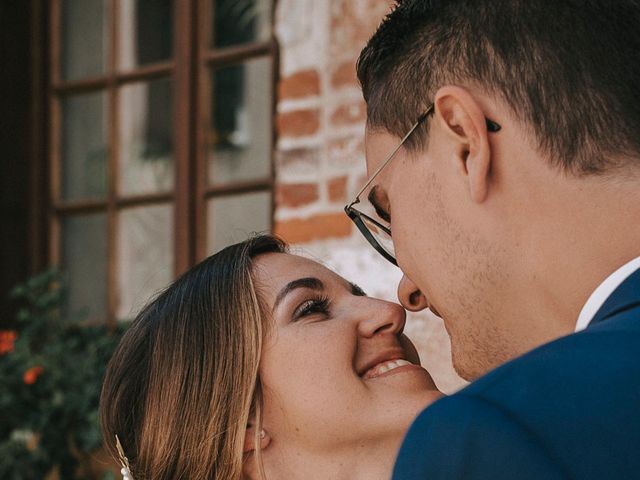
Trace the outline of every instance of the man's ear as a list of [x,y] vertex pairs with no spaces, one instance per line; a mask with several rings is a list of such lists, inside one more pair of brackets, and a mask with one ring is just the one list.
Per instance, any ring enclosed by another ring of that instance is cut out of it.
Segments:
[[479,104],[473,96],[464,88],[455,86],[446,86],[439,89],[435,97],[435,114],[439,119],[445,130],[456,144],[455,155],[462,173],[466,175],[471,199],[477,203],[483,202],[487,197],[489,185],[489,176],[491,165],[491,149],[488,137],[487,120]]

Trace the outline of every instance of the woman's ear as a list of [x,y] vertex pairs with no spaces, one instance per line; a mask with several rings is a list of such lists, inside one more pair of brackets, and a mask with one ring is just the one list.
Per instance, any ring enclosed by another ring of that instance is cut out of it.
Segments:
[[258,463],[258,459],[255,453],[257,444],[259,445],[262,452],[269,446],[271,439],[267,432],[264,429],[256,430],[255,425],[250,422],[245,433],[245,438],[243,452],[243,479],[254,480],[254,479],[263,478],[257,474],[262,470]]
[[250,423],[247,428],[245,434],[244,446],[243,451],[244,454],[255,451],[257,445],[259,444],[261,449],[264,450],[269,444],[271,440],[267,432],[263,428],[257,431],[254,424]]
[[484,202],[488,193],[491,162],[491,148],[488,136],[487,121],[479,103],[466,89],[456,86],[446,86],[438,90],[435,99],[435,109],[449,135],[450,141],[456,143],[453,149],[461,173],[465,175],[469,190],[470,198],[477,203]]

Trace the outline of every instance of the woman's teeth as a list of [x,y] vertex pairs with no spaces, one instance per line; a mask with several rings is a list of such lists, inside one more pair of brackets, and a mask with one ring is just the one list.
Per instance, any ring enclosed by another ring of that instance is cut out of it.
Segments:
[[402,359],[395,360],[387,361],[377,364],[366,372],[363,376],[364,379],[374,378],[396,368],[403,366],[412,365],[412,363],[406,360]]

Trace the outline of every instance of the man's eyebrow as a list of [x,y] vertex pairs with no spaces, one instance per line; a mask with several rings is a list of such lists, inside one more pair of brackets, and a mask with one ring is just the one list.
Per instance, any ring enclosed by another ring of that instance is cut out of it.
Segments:
[[293,291],[300,288],[304,288],[321,291],[325,289],[323,282],[319,279],[315,277],[306,277],[294,280],[290,282],[280,291],[276,297],[272,311],[274,312],[287,295]]
[[389,213],[382,209],[377,202],[377,198],[376,200],[378,190],[378,186],[374,186],[370,191],[368,195],[368,199],[371,204],[374,208],[378,216],[386,222],[390,222],[390,217]]

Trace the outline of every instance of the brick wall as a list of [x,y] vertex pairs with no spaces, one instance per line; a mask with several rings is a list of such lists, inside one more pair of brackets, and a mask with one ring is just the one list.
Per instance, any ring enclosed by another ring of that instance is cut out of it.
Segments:
[[[276,167],[276,195],[275,232],[296,246],[298,252],[321,261],[351,280],[359,284],[371,295],[392,300],[396,299],[395,290],[401,274],[366,244],[342,210],[344,205],[361,187],[366,177],[363,143],[365,108],[355,73],[355,62],[361,49],[389,9],[391,0],[278,0],[275,27],[281,50],[280,81],[278,85]],[[432,373],[438,385],[449,393],[463,384],[451,369],[449,343],[441,321],[427,312],[410,316],[406,330],[419,349],[423,363]]]

